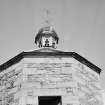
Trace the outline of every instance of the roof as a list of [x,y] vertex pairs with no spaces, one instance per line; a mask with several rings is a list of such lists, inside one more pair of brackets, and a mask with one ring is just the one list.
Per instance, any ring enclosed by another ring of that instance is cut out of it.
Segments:
[[4,70],[17,63],[24,58],[31,58],[46,57],[71,57],[75,59],[85,65],[92,69],[94,71],[98,73],[99,75],[101,71],[101,69],[86,59],[80,55],[75,52],[65,52],[57,50],[48,51],[46,52],[45,50],[41,49],[39,50],[38,50],[27,52],[22,52],[5,63],[1,65],[0,66],[0,72]]

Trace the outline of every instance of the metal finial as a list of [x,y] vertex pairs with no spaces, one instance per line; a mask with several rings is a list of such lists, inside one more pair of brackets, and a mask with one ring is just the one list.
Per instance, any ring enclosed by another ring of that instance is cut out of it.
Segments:
[[50,24],[50,20],[51,20],[49,16],[50,16],[50,11],[47,9],[45,9],[46,16],[45,17],[45,24],[49,26]]

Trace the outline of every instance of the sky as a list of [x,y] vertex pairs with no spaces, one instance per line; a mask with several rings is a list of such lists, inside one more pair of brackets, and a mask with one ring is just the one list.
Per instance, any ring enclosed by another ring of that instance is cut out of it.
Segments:
[[34,43],[34,39],[36,34],[40,28],[44,26],[46,18],[47,18],[46,14],[46,10],[49,10],[49,20],[51,24],[55,29],[60,39],[59,42],[58,49],[71,52],[72,51],[76,52],[84,57],[102,69],[101,76],[100,74],[102,88],[105,89],[105,60],[105,7],[105,0],[0,0],[0,64],[2,64],[10,59],[23,51],[35,50],[37,47]]

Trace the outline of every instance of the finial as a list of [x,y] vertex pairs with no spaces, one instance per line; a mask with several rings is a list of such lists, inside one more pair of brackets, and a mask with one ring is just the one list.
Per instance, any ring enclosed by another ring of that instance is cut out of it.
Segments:
[[51,20],[50,15],[51,13],[49,9],[45,9],[45,25],[50,26],[51,24]]

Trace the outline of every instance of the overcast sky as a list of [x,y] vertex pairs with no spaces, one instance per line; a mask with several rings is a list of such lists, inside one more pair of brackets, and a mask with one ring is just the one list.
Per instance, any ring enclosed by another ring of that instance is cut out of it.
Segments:
[[34,38],[37,32],[44,24],[45,18],[46,20],[46,15],[45,11],[47,8],[50,12],[49,18],[51,23],[54,27],[59,36],[60,40],[58,47],[58,49],[71,52],[72,51],[74,51],[78,53],[93,63],[101,68],[103,72],[101,74],[101,79],[103,88],[105,89],[105,60],[105,0],[0,0],[0,64],[1,64],[20,53],[20,52],[30,50],[34,50],[38,47],[34,44]]

